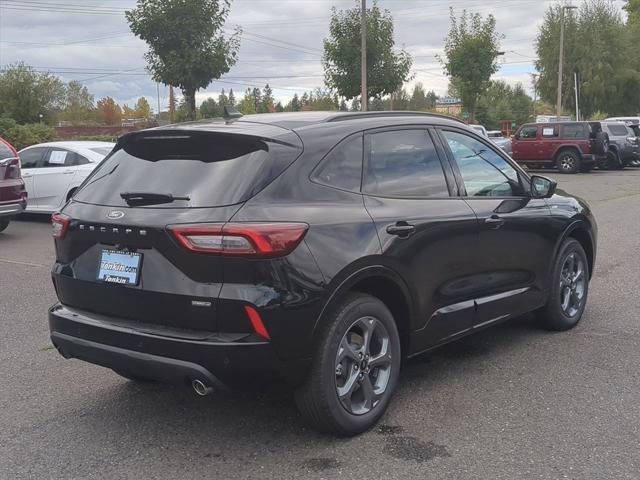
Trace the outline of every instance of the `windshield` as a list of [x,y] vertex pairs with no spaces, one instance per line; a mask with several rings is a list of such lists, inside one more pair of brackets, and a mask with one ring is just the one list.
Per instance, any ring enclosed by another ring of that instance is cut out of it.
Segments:
[[110,206],[128,206],[122,193],[139,192],[174,197],[173,201],[155,205],[154,208],[199,207],[214,207],[244,202],[263,188],[282,172],[302,152],[299,148],[252,137],[214,133],[188,133],[173,136],[157,135],[131,139],[100,164],[74,197],[77,201]]

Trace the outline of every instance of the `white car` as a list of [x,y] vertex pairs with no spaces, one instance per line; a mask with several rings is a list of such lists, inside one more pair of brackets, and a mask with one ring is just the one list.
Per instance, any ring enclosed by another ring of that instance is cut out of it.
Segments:
[[34,145],[19,151],[22,167],[22,175],[28,195],[27,212],[50,213],[58,211],[66,202],[77,188],[99,163],[113,148],[116,144],[107,142],[81,141],[61,141]]

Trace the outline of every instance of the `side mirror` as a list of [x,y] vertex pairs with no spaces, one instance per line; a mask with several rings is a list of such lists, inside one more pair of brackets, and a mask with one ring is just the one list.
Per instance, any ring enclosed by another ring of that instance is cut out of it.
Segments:
[[514,139],[519,140],[519,138],[520,138],[518,134],[511,135],[511,138]]
[[544,198],[550,198],[555,192],[557,186],[557,182],[546,177],[537,175],[533,175],[531,178],[531,197],[539,199]]

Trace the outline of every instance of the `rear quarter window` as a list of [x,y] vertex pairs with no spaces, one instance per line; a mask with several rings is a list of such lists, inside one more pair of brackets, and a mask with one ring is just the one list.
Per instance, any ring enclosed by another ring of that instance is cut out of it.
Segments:
[[186,132],[188,133],[138,135],[126,142],[97,168],[73,198],[78,201],[109,206],[126,206],[126,202],[121,198],[121,193],[157,193],[188,197],[190,200],[177,200],[170,203],[153,205],[154,208],[207,207],[230,205],[244,202],[260,191],[285,170],[303,151],[297,146],[245,135],[210,132]]
[[610,134],[614,136],[627,136],[629,133],[627,127],[624,125],[608,125],[607,127],[608,129]]
[[562,135],[561,133],[562,138],[571,139],[584,139],[588,138],[588,134],[587,130],[584,125],[580,124],[574,125],[561,125],[562,131]]
[[332,150],[321,162],[312,174],[311,178],[314,182],[344,190],[359,192],[361,187],[363,152],[363,137],[361,133],[341,141]]

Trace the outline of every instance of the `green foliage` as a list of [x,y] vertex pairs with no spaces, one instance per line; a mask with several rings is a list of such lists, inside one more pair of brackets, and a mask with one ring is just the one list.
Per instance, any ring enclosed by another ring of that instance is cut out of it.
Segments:
[[274,101],[273,92],[269,84],[266,84],[262,92],[262,96],[261,101],[259,107],[259,113],[266,113],[275,112],[275,108]]
[[230,0],[137,0],[136,9],[126,12],[126,17],[133,33],[149,44],[149,51],[144,55],[155,80],[166,84],[180,87],[186,100],[187,111],[191,120],[196,118],[195,92],[207,86],[226,72],[235,64],[239,47],[239,30],[227,38],[221,33],[230,9]]
[[489,14],[485,21],[479,13],[469,14],[464,10],[459,21],[455,16],[451,8],[451,27],[445,42],[444,49],[446,58],[442,60],[445,71],[451,78],[451,82],[463,104],[465,109],[473,120],[478,97],[487,89],[491,76],[499,70],[497,59],[499,51],[499,42],[501,37],[496,31],[496,22],[494,16]]
[[514,122],[519,125],[532,119],[533,111],[533,103],[531,99],[520,84],[512,87],[503,81],[491,81],[489,86],[485,92],[478,98],[476,120],[488,129],[501,129],[500,121],[507,120]]
[[205,100],[202,103],[199,110],[201,118],[212,118],[221,117],[223,114],[223,105],[218,104],[213,97],[210,97]]
[[55,116],[55,112],[64,106],[65,90],[64,83],[57,77],[47,73],[40,73],[35,71],[30,67],[21,62],[8,66],[0,75],[0,116],[12,117],[18,123],[30,123],[42,121],[51,122]]
[[[354,8],[340,11],[333,7],[330,22],[330,37],[324,40],[324,50],[323,63],[325,74],[325,82],[329,88],[337,91],[340,96],[350,100],[361,95],[361,10],[358,6]],[[366,17],[367,43],[367,78],[368,96],[379,97],[396,91],[411,78],[410,71],[412,63],[411,56],[404,50],[394,51],[394,31],[393,18],[388,10],[382,11],[374,1],[373,7],[367,9]]]
[[417,83],[414,87],[411,97],[409,101],[408,109],[415,111],[427,111],[435,109],[437,98],[437,96],[433,90],[426,92],[422,83]]
[[13,118],[5,117],[0,117],[0,137],[4,137],[5,138],[7,137],[7,133],[9,130],[17,125],[17,123]]
[[[584,0],[576,13],[570,11],[565,13],[564,72],[562,95],[564,108],[569,111],[575,111],[574,72],[579,72],[580,108],[583,115],[587,117],[599,110],[621,115],[637,113],[640,103],[640,56],[637,52],[640,33],[632,40],[638,4],[634,1],[627,2],[629,21],[626,26],[614,4],[605,0]],[[537,60],[536,65],[539,75],[538,85],[541,98],[550,103],[556,103],[561,4],[550,7],[547,11],[536,40]]]
[[31,124],[18,124],[8,129],[2,136],[5,138],[18,150],[34,144],[51,141],[55,139],[55,130],[43,123],[33,123]]
[[245,93],[243,99],[238,103],[237,108],[241,113],[245,115],[258,113],[256,111],[256,105],[255,98],[251,89],[248,88]]
[[88,122],[92,117],[94,112],[94,96],[88,90],[86,86],[83,86],[80,82],[73,80],[66,85],[64,97],[64,104],[63,109],[59,117],[61,120],[68,121],[75,125]]
[[145,97],[140,97],[136,103],[135,108],[135,112],[136,118],[143,118],[147,120],[151,118],[152,114],[151,113],[151,109],[150,105],[148,101]]
[[595,111],[590,115],[590,119],[593,120],[604,120],[610,116],[605,112],[597,111]]

